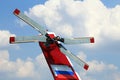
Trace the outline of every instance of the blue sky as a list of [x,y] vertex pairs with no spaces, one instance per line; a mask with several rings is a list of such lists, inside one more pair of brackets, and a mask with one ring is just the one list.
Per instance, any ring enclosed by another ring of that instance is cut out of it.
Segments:
[[[83,80],[90,78],[91,79],[96,80],[100,80],[97,78],[101,78],[101,75],[105,77],[101,79],[109,79],[107,76],[107,78],[103,75],[101,74],[112,73],[116,73],[111,76],[115,76],[114,80],[119,80],[120,78],[116,74],[120,74],[120,66],[119,62],[120,50],[120,39],[117,37],[120,37],[118,33],[119,33],[120,27],[118,24],[120,20],[116,19],[118,18],[113,16],[120,16],[119,14],[120,6],[120,1],[118,0],[100,0],[102,1],[97,0],[96,5],[97,3],[104,9],[99,9],[104,11],[99,12],[102,14],[102,12],[106,14],[112,13],[113,15],[110,19],[113,19],[113,24],[109,24],[103,21],[99,22],[95,22],[97,23],[104,26],[104,23],[108,26],[103,27],[105,28],[98,27],[99,33],[96,32],[94,34],[94,31],[98,29],[91,26],[90,30],[85,28],[90,28],[86,26],[85,27],[78,27],[78,29],[80,28],[84,28],[81,30],[85,30],[85,32],[83,31],[81,32],[80,36],[88,35],[88,33],[92,33],[92,35],[97,34],[93,37],[97,38],[96,43],[95,44],[75,45],[71,45],[69,46],[65,45],[68,49],[78,56],[79,56],[79,54],[89,63],[94,65],[98,67],[99,65],[103,67],[101,68],[100,69],[100,73],[98,69],[96,69],[96,73],[98,70],[98,76],[91,72],[93,70],[84,73],[87,75],[83,75],[84,71],[81,73],[78,72]],[[95,12],[89,12],[90,9],[95,7],[88,8],[86,7],[93,4],[97,7],[93,1],[86,0],[82,2],[87,2],[85,3],[79,3],[81,7],[81,4],[84,5],[83,12],[84,14],[80,12],[74,10],[74,11],[68,14],[67,11],[68,9],[68,13],[70,8],[74,8],[75,5],[70,5],[73,7],[68,7],[71,6],[66,3],[68,3],[72,4],[72,0],[70,0],[70,2],[66,0],[65,3],[60,2],[65,5],[66,13],[65,11],[66,15],[60,13],[65,10],[61,10],[64,9],[59,5],[60,7],[58,12],[60,16],[56,17],[56,15],[54,18],[59,21],[59,17],[67,15],[63,19],[63,21],[59,22],[56,21],[56,24],[54,24],[54,19],[52,23],[53,24],[49,24],[49,17],[50,16],[54,16],[49,14],[53,9],[53,12],[55,12],[53,8],[48,9],[48,11],[49,16],[48,16],[46,14],[40,13],[40,17],[36,19],[35,19],[36,15],[31,14],[35,13],[34,8],[37,9],[37,8],[42,12],[37,5],[43,5],[46,7],[50,6],[48,7],[57,6],[49,3],[55,2],[52,0],[49,1],[45,0],[37,0],[31,1],[33,0],[28,1],[14,0],[10,1],[6,0],[2,0],[0,3],[0,29],[0,33],[3,34],[8,34],[8,33],[1,31],[5,31],[9,32],[9,33],[9,35],[14,34],[17,36],[24,36],[38,35],[39,33],[29,26],[23,23],[20,23],[19,19],[15,16],[13,14],[13,10],[17,8],[21,10],[21,12],[26,12],[32,18],[39,21],[42,25],[42,20],[44,24],[48,25],[48,28],[54,31],[54,29],[56,33],[61,35],[65,35],[69,37],[73,36],[78,37],[79,33],[78,31],[74,29],[77,25],[80,26],[78,21],[74,21],[75,19],[82,20],[82,24],[83,26],[87,24],[88,24],[92,26],[91,20],[90,23],[89,20],[92,16],[87,17],[88,19],[86,20],[86,14],[93,15],[91,14]],[[8,53],[9,54],[9,58],[8,62],[9,64],[13,63],[17,64],[17,60],[20,59],[20,61],[24,63],[31,62],[36,69],[40,69],[38,67],[36,68],[36,62],[37,56],[39,56],[42,52],[37,43],[29,43],[23,44],[11,45],[4,41],[4,36],[6,35],[1,35],[2,39],[3,37],[3,44],[1,40],[0,43],[3,46],[0,46],[0,54],[3,55],[2,52],[4,53],[4,51]],[[22,76],[18,76],[17,72],[13,72],[16,76],[15,78],[11,78],[9,74],[10,74],[9,71],[5,70],[2,71],[3,67],[0,67],[0,74],[4,74],[7,75],[7,78],[3,78],[6,76],[2,76],[4,77],[0,79],[13,80],[17,80],[21,79],[25,80],[29,80],[29,77],[31,80],[35,80],[34,78],[32,79],[28,76],[26,77]],[[56,28],[57,22],[59,28],[61,24],[59,23],[63,23],[64,19],[66,23],[65,23],[68,27],[68,33],[60,31],[56,31],[59,30]],[[74,16],[78,16],[78,13],[84,15],[79,18],[84,18],[83,19],[79,19]],[[110,69],[106,70],[102,68],[106,68],[106,66],[110,67]],[[73,21],[67,20],[67,18],[73,19]],[[72,36],[68,36],[69,30],[71,35]],[[45,79],[43,78],[39,77],[36,79]],[[42,6],[41,10],[43,8],[43,11],[46,11]],[[71,28],[71,24],[72,25],[76,26]],[[98,39],[102,40],[99,43],[97,40],[100,40]],[[101,18],[99,19],[103,20],[107,20],[105,19]],[[112,27],[111,25],[116,26],[113,28],[110,27]],[[78,67],[75,69],[79,71]],[[60,3],[58,2],[56,1],[56,4]],[[119,7],[116,8],[117,4]],[[4,66],[1,63],[0,64],[0,65]],[[86,9],[85,11],[84,9],[85,7]],[[111,67],[111,63],[112,65],[112,69]],[[101,70],[105,70],[105,72],[103,71]],[[96,7],[95,9],[92,10],[96,10]],[[111,32],[112,30],[113,29],[113,32]],[[23,26],[20,25],[23,24]],[[77,31],[78,35],[76,33]],[[41,68],[45,69],[42,67],[41,67]],[[105,8],[102,7],[107,7]]]
[[114,7],[119,4],[120,4],[120,1],[118,0],[101,0],[106,6],[110,8]]

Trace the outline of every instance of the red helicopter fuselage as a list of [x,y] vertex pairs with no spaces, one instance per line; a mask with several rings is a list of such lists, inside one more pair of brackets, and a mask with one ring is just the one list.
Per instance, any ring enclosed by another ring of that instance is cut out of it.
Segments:
[[[71,63],[70,62],[69,58],[60,51],[59,47],[63,47],[62,44],[61,44],[57,42],[55,42],[49,45],[50,46],[45,46],[47,45],[43,42],[39,42],[39,44],[42,50],[44,55],[49,67],[52,74],[55,80],[79,80],[79,78],[73,68]],[[53,34],[48,35],[52,38],[53,36],[54,38],[54,34]]]

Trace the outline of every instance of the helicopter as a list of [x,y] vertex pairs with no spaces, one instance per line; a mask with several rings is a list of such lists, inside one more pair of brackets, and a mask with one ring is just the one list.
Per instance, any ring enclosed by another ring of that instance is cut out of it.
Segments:
[[22,12],[18,9],[15,9],[13,13],[14,13],[15,17],[16,16],[28,24],[40,33],[41,33],[41,35],[33,36],[16,36],[18,37],[12,36],[10,37],[9,42],[10,44],[23,43],[35,42],[39,43],[39,47],[40,46],[45,58],[49,68],[53,76],[54,80],[81,80],[78,75],[75,71],[71,62],[70,59],[77,63],[79,65],[86,70],[88,70],[89,66],[86,62],[76,56],[64,47],[62,44],[72,44],[70,45],[76,44],[89,43],[93,43],[95,42],[94,37],[88,37],[72,38],[63,38],[59,36],[56,36],[54,32],[48,32],[48,30],[47,30],[36,22],[29,17],[23,13],[20,13]]

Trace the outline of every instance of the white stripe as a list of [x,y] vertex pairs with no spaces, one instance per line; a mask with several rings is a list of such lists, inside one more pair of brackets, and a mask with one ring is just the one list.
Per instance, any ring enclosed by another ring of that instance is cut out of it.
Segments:
[[53,70],[62,71],[72,71],[71,68],[65,65],[51,65],[53,69]]

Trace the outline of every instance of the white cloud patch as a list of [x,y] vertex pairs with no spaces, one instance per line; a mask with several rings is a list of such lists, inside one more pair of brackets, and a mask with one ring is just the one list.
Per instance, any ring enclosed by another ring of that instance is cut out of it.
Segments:
[[11,36],[15,36],[15,35],[10,33],[9,31],[5,30],[0,30],[0,48],[3,47],[8,47],[9,45],[9,37]]
[[38,55],[36,58],[36,59],[27,58],[26,60],[22,60],[18,58],[18,59],[15,60],[17,61],[13,61],[9,60],[9,54],[7,50],[3,50],[5,51],[0,51],[0,74],[5,74],[2,76],[0,76],[0,79],[7,80],[17,79],[28,80],[46,80],[50,78],[51,80],[52,78],[52,76],[48,68],[47,63],[46,63],[44,58],[42,54]]
[[90,66],[89,72],[96,73],[97,72],[101,72],[107,70],[114,70],[118,69],[115,65],[111,64],[106,64],[102,61],[92,60],[93,61],[89,61],[88,63]]
[[0,56],[0,60],[9,60],[9,58],[8,51],[6,50],[1,50],[0,53],[1,53]]
[[[32,62],[28,60],[27,61],[23,61],[20,59],[15,60],[17,61],[10,61],[9,58],[9,54],[7,50],[5,51],[0,51],[1,53],[0,52],[0,57],[3,57],[1,58],[0,59],[0,73],[3,72],[8,74],[9,77],[9,75],[14,76],[23,77],[32,76],[30,75],[34,72],[32,72],[34,68],[33,66],[34,66]],[[10,74],[11,73],[13,74]]]
[[[34,76],[35,73],[34,73],[34,64],[30,61],[28,59],[27,61],[22,61],[21,59],[17,59],[16,63],[15,63],[15,67],[17,67],[17,70],[16,73],[18,77],[31,77],[31,76]],[[16,65],[16,64],[18,64]]]
[[[89,64],[89,68],[88,71],[81,70],[79,67],[75,67],[78,68],[76,70],[79,74],[82,79],[84,80],[88,79],[95,80],[102,80],[100,79],[105,80],[106,78],[106,80],[110,79],[108,80],[114,80],[112,79],[116,80],[119,79],[119,76],[115,74],[118,73],[119,73],[118,67],[113,64],[108,64],[102,61],[94,60],[89,61],[85,60],[87,59],[87,54],[86,56],[84,52],[80,52],[77,56],[85,61]],[[74,65],[76,65],[75,63]]]
[[83,60],[87,62],[88,63],[90,67],[89,68],[89,72],[95,73],[93,72],[97,73],[95,72],[101,72],[105,70],[117,70],[119,68],[112,64],[107,64],[102,61],[100,61],[95,60],[89,61],[85,60],[87,59],[87,55],[83,52],[81,52],[77,54],[77,58],[78,57]]
[[96,44],[104,40],[105,40],[104,37],[108,38],[112,40],[120,40],[120,36],[117,34],[120,34],[120,18],[119,20],[120,14],[120,7],[118,4],[116,7],[112,8],[106,8],[100,0],[86,0],[82,1],[66,0],[49,0],[43,5],[36,5],[33,7],[28,10],[30,11],[25,11],[25,15],[26,14],[32,18],[36,21],[43,26],[47,26],[47,28],[53,31],[58,34],[60,34],[66,36],[72,37],[73,36],[77,37],[82,36],[94,36],[96,40]]

